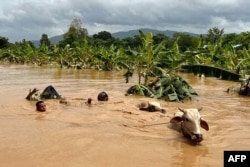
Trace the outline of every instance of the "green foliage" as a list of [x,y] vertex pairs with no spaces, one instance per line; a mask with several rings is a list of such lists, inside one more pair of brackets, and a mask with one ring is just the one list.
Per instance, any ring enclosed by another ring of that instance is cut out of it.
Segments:
[[95,46],[104,46],[109,47],[113,44],[115,40],[112,36],[111,33],[110,33],[106,31],[102,31],[97,34],[94,34],[93,37],[93,42]]
[[[229,72],[244,75],[249,73],[247,69],[247,66],[248,68],[250,64],[249,57],[249,50],[247,50],[244,46],[241,50],[242,45],[235,45],[231,44],[231,41],[229,44],[225,44],[224,40],[220,39],[214,44],[208,43],[202,47],[204,48],[198,47],[198,49],[193,51],[185,52],[185,55],[188,55],[192,57],[188,62],[187,64],[191,65],[204,65],[213,66],[219,68],[223,68],[223,70],[228,70]],[[201,70],[201,73],[206,73],[205,71],[203,72]]]
[[98,49],[93,56],[93,59],[94,57],[96,64],[95,62],[96,69],[100,70],[111,71],[119,69],[119,66],[120,62],[124,61],[123,52],[122,50],[118,48],[113,45],[112,44],[109,48],[103,47]]
[[168,38],[165,34],[160,34],[162,33],[158,34],[157,34],[153,36],[153,41],[154,45],[158,45],[159,44],[163,41],[165,41],[169,40],[169,36]]
[[182,53],[190,49],[195,49],[198,43],[198,39],[197,38],[192,36],[188,34],[182,33],[176,33],[172,36],[177,39],[179,40],[176,41],[178,44],[180,52],[182,52]]
[[210,28],[207,33],[206,41],[209,43],[215,44],[216,43],[220,40],[224,33],[224,29],[220,29],[217,27],[212,27],[214,28]]
[[[154,74],[154,70],[157,66],[159,64],[157,64],[162,54],[164,54],[163,52],[164,46],[163,42],[158,45],[154,45],[153,42],[153,37],[152,33],[147,33],[146,35],[141,31],[139,31],[140,35],[140,38],[142,42],[142,47],[138,49],[138,51],[133,50],[129,50],[129,52],[133,58],[134,62],[133,66],[136,70],[138,74],[139,78],[137,79],[139,79],[138,83],[141,84],[141,78],[144,77],[144,83],[145,85],[148,81],[148,77]],[[127,69],[131,71],[133,70],[129,69]]]
[[243,32],[241,33],[234,38],[232,44],[241,44],[242,46],[242,48],[246,48],[247,50],[250,49],[249,47],[250,41],[250,32]]
[[[189,85],[178,76],[173,75],[184,65],[195,66],[200,65],[221,68],[226,71],[243,76],[250,73],[250,52],[249,48],[250,38],[249,32],[245,32],[240,34],[229,34],[223,36],[224,30],[215,27],[208,30],[208,34],[196,37],[181,33],[177,33],[171,38],[161,34],[154,35],[150,32],[145,34],[141,31],[135,36],[122,39],[115,39],[108,31],[102,31],[92,37],[88,35],[87,31],[82,25],[80,19],[74,19],[59,45],[51,45],[47,35],[42,33],[40,48],[35,48],[33,44],[29,41],[23,40],[14,44],[8,43],[8,38],[0,38],[0,63],[36,64],[41,66],[44,65],[56,65],[62,68],[69,68],[80,69],[91,68],[99,70],[107,70],[111,71],[125,69],[124,77],[127,84],[132,76],[138,76],[138,83],[134,88],[138,94],[150,97],[167,99],[172,101],[176,101],[192,97],[196,94]],[[159,81],[152,87],[150,78],[158,76]],[[218,77],[217,73],[210,69],[204,69],[217,75],[211,75]],[[222,76],[228,76],[224,72]],[[223,77],[227,79],[233,77]],[[204,74],[204,71],[199,72]],[[137,75],[132,74],[137,73]]]
[[135,94],[143,96],[145,96],[153,98],[162,99],[170,101],[178,101],[186,99],[191,99],[194,97],[198,96],[198,95],[192,87],[184,80],[180,77],[181,76],[175,75],[166,74],[159,77],[158,77],[153,81],[152,81],[147,85],[138,84],[133,86],[128,89],[127,94],[127,95],[131,94]]
[[8,39],[4,37],[1,37],[0,35],[0,49],[7,48],[9,44]]
[[99,32],[98,34],[94,34],[93,37],[93,39],[97,39],[108,40],[113,38],[110,32],[104,31]]
[[125,47],[126,48],[137,49],[141,47],[142,47],[143,43],[142,45],[142,41],[141,36],[137,35],[133,36],[135,37],[127,37],[121,40],[121,46]]
[[76,47],[75,42],[78,42],[82,40],[82,39],[87,37],[88,33],[87,29],[83,28],[82,25],[81,20],[75,18],[71,23],[70,28],[69,26],[68,32],[65,33],[63,37],[63,40],[58,44],[62,47],[66,47],[64,46],[69,45],[72,47]]
[[179,46],[177,43],[178,39],[174,42],[174,43],[172,47],[165,51],[163,55],[160,58],[159,63],[158,61],[159,66],[163,67],[168,69],[169,72],[176,70],[184,60],[183,58],[184,58],[182,54],[180,53]]
[[45,45],[46,46],[50,46],[51,43],[49,39],[47,34],[42,34],[40,41],[40,46]]
[[[138,52],[136,51],[130,50],[130,54],[137,58],[135,61],[134,68],[135,66],[138,73],[139,79],[138,84],[133,86],[128,89],[127,94],[136,94],[153,98],[163,99],[173,101],[177,101],[182,100],[186,98],[191,98],[198,95],[191,87],[191,86],[179,76],[175,75],[171,73],[178,67],[186,60],[182,55],[179,50],[177,42],[176,41],[172,48],[167,51],[164,47],[164,41],[157,45],[154,45],[152,33],[144,34],[140,31],[143,47]],[[149,81],[149,77],[159,75],[155,81]],[[167,72],[158,65],[166,65],[169,71]],[[131,74],[131,69],[129,69],[125,75],[127,79]],[[141,77],[145,78],[144,84],[141,84]]]

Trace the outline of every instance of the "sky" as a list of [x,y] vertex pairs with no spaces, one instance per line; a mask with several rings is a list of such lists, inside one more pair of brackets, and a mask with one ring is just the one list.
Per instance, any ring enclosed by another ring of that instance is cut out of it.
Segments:
[[216,27],[220,29],[224,28],[224,33],[238,33],[250,31],[250,0],[0,0],[0,36],[8,38],[10,42],[26,40],[39,40],[44,33],[51,37],[63,34],[67,32],[73,19],[80,19],[82,23],[82,27],[87,29],[89,35],[97,34],[98,32],[105,31],[112,33],[122,31],[126,31],[143,28],[151,28],[159,30],[171,30],[181,32],[187,32],[201,34],[206,33],[211,28]]

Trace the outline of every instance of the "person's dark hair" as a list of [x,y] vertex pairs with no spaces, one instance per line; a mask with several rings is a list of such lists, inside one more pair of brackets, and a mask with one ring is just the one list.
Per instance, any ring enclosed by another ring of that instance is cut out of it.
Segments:
[[36,104],[37,109],[41,103],[44,103],[44,101],[38,101]]
[[105,92],[100,92],[98,95],[97,99],[100,101],[108,101],[108,94]]

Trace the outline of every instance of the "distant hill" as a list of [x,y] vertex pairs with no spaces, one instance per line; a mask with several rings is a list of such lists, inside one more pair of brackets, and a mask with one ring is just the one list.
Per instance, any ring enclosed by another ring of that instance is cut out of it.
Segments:
[[[139,30],[140,30],[144,33],[152,32],[153,35],[162,34],[163,34],[169,37],[173,37],[174,34],[179,32],[175,31],[168,30],[162,31],[153,29],[149,29],[145,28],[144,29],[140,29],[134,30],[124,31],[113,33],[112,34],[113,37],[123,39],[121,38],[132,37],[136,35],[139,35]],[[187,34],[188,34],[192,36],[198,36],[198,34],[191,33],[187,32],[181,32]]]
[[[153,35],[159,34],[163,34],[169,37],[174,37],[172,36],[176,33],[178,33],[178,31],[174,31],[168,30],[162,31],[153,29],[143,28],[144,29],[139,29],[126,31],[122,31],[114,33],[111,33],[112,36],[116,38],[123,39],[123,38],[132,37],[136,35],[139,35],[139,30],[140,30],[144,33],[152,32]],[[58,44],[62,39],[63,41],[63,35],[64,34],[60,35],[49,38],[51,42],[51,44]],[[33,40],[34,45],[37,47],[40,45],[40,40]],[[196,34],[187,32],[180,32],[183,33],[188,34],[192,36],[197,36],[200,34]]]
[[56,36],[49,38],[52,44],[58,44],[62,39],[63,41],[63,35],[60,35]]

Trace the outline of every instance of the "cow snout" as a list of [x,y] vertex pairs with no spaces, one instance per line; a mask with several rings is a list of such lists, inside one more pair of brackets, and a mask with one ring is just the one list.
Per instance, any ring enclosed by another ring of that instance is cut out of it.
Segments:
[[196,143],[200,143],[203,139],[203,135],[201,134],[192,133],[191,140],[192,138],[192,142],[193,141]]

